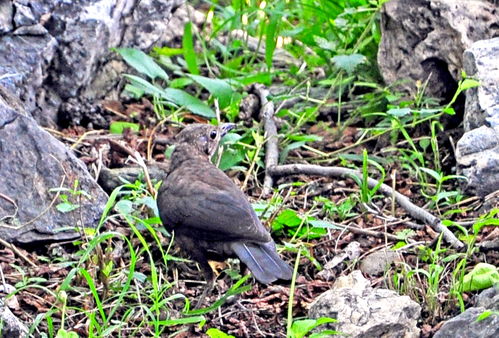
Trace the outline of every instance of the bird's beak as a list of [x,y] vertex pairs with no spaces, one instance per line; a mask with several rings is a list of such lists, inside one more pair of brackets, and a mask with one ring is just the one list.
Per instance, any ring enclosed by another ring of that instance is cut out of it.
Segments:
[[225,123],[220,126],[221,133],[221,137],[225,136],[228,132],[236,128],[236,124],[232,123]]

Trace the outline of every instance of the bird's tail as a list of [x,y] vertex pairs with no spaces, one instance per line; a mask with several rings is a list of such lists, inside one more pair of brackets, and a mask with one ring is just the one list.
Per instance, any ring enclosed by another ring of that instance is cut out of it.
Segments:
[[270,242],[262,244],[238,242],[231,243],[231,248],[241,261],[245,263],[258,281],[264,284],[268,284],[278,279],[289,280],[292,278],[293,271],[291,267],[280,258],[277,253],[273,242]]

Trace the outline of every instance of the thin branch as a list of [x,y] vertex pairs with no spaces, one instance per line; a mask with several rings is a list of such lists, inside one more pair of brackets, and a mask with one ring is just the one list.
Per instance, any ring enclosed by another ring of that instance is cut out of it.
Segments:
[[[398,204],[402,207],[413,217],[430,225],[436,231],[443,234],[444,239],[455,248],[463,248],[464,244],[459,240],[455,236],[439,219],[428,212],[412,203],[409,198],[394,190],[386,184],[381,184],[379,191],[388,197],[394,197]],[[267,171],[271,176],[283,176],[300,174],[335,177],[347,177],[356,176],[362,180],[362,174],[351,169],[336,167],[324,167],[316,165],[296,164],[289,164],[287,165],[280,165],[268,168]],[[373,178],[368,178],[368,186],[371,188],[376,186],[380,183]]]
[[261,111],[260,112],[260,117],[263,122],[264,126],[266,142],[265,151],[265,163],[266,171],[263,184],[263,195],[267,195],[271,193],[273,184],[273,180],[272,175],[269,174],[268,169],[278,164],[278,155],[279,157],[278,142],[277,129],[274,118],[275,110],[274,103],[266,98],[270,95],[269,90],[263,85],[257,84],[253,87],[260,100]]

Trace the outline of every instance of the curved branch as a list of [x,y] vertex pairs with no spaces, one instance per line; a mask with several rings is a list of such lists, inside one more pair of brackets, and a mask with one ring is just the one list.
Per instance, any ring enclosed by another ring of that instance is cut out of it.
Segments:
[[[428,212],[412,203],[409,198],[394,190],[389,186],[382,183],[378,190],[388,197],[393,196],[400,206],[404,208],[411,216],[430,225],[436,231],[443,234],[444,240],[457,249],[464,247],[464,244],[459,240],[454,235],[439,219]],[[335,177],[345,177],[356,176],[362,180],[362,174],[354,170],[340,167],[324,167],[316,165],[296,164],[289,164],[287,165],[279,165],[267,168],[267,172],[274,176],[283,176],[300,174]],[[368,186],[371,188],[379,184],[379,181],[368,177]]]

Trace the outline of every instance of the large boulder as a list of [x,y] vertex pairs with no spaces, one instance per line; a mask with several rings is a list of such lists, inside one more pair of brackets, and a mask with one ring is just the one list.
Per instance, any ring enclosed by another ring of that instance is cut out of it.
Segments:
[[386,289],[373,289],[368,282],[357,269],[347,276],[341,277],[334,284],[332,290],[327,291],[318,297],[311,305],[309,312],[309,318],[331,317],[337,319],[332,328],[351,337],[415,337],[419,337],[419,330],[416,325],[420,317],[421,307],[407,296],[400,296],[394,291]]
[[426,94],[432,96],[448,100],[452,97],[456,89],[462,67],[462,56],[465,49],[470,47],[472,42],[499,36],[499,11],[496,4],[485,1],[452,1],[430,0],[392,0],[384,3],[381,15],[382,40],[379,47],[378,62],[381,73],[386,83],[391,84],[398,83],[398,89],[415,94],[417,81],[423,83],[429,78]]
[[57,119],[57,115],[62,102],[84,95],[93,95],[92,99],[106,95],[108,91],[115,88],[119,79],[116,75],[123,70],[123,65],[113,60],[112,47],[136,47],[149,50],[152,46],[162,44],[169,36],[168,20],[174,10],[182,1],[178,0],[85,0],[78,1],[44,0],[33,1],[15,0],[13,1],[0,1],[0,84],[10,89],[24,102],[25,108],[39,122],[45,125],[53,125]]
[[457,143],[456,150],[457,171],[467,177],[466,189],[470,192],[475,193],[480,196],[484,196],[499,189],[499,86],[499,70],[498,66],[499,54],[499,37],[490,40],[476,41],[464,54],[464,68],[467,74],[479,80],[481,86],[466,90],[466,99],[464,121],[465,133]]
[[[491,338],[499,336],[499,317],[497,313],[499,310],[499,287],[495,286],[482,292],[478,297],[476,306],[467,309],[462,313],[446,322],[434,336],[434,338]],[[477,320],[488,310],[491,314],[481,320]]]
[[31,243],[39,241],[67,240],[77,238],[80,233],[74,228],[95,227],[98,223],[107,200],[107,195],[90,175],[85,166],[67,147],[41,128],[31,116],[25,112],[17,98],[8,94],[0,85],[0,238],[9,242],[22,243]]

